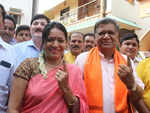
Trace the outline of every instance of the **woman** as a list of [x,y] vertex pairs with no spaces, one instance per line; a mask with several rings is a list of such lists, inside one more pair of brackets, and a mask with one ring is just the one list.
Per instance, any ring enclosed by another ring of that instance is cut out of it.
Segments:
[[41,53],[39,58],[33,58],[27,59],[19,66],[14,74],[14,80],[12,86],[8,108],[8,113],[64,113],[88,113],[88,108],[86,100],[85,92],[85,88],[83,82],[81,74],[81,71],[75,66],[70,64],[66,64],[63,59],[64,50],[66,46],[67,40],[67,32],[65,28],[62,24],[56,22],[52,22],[45,27],[43,31],[43,35],[42,40],[43,38],[42,47],[43,49]]

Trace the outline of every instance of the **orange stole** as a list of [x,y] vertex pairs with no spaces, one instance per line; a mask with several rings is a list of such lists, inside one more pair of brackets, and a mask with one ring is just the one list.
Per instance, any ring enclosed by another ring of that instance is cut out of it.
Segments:
[[[96,47],[89,51],[89,54],[86,63],[85,62],[84,75],[85,85],[87,93],[89,107],[90,109],[90,113],[103,113],[103,92],[102,75],[102,70],[100,61],[101,61],[99,54],[99,51],[97,47]],[[126,87],[120,79],[118,75],[117,76],[118,65],[121,64],[126,64],[126,63],[125,59],[121,56],[119,52],[115,49],[114,58],[115,64],[115,68],[114,72],[115,76],[115,111],[118,113],[129,113],[129,111],[127,99],[128,91]]]

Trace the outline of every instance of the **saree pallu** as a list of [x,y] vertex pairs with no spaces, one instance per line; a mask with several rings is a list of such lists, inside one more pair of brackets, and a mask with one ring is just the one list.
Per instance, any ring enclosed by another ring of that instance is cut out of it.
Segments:
[[[42,75],[40,74],[38,74],[32,77],[29,82],[26,91],[25,90],[24,101],[23,106],[21,110],[21,113],[68,113],[68,109],[67,106],[64,101],[63,93],[60,89],[58,85],[58,83],[55,78],[55,75],[58,69],[62,68],[63,67],[59,67],[47,72],[48,79],[43,79]],[[75,95],[79,98],[80,102],[80,113],[88,113],[88,107],[86,99],[86,93],[80,69],[73,65],[69,64],[67,64],[67,70],[69,74],[69,78],[68,81],[70,88],[72,91],[74,95]]]

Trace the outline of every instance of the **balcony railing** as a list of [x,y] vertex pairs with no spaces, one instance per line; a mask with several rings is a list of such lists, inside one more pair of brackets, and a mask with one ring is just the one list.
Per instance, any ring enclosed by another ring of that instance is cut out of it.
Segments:
[[79,20],[85,19],[85,18],[93,16],[100,13],[100,4],[95,1],[97,0],[93,0],[85,4],[71,10],[63,14],[63,16],[61,16],[54,18],[54,20],[62,23],[66,25],[68,25],[78,21]]

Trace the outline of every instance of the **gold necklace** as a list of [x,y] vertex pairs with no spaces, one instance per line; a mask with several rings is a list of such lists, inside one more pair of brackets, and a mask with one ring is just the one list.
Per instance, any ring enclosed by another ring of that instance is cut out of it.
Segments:
[[54,65],[51,64],[46,62],[45,65],[47,67],[49,68],[47,69],[51,68],[55,68],[61,65],[62,65],[63,61],[63,59],[60,59],[62,60],[58,63]]
[[[44,51],[41,51],[39,57],[38,61],[39,63],[39,68],[41,72],[41,74],[42,74],[44,79],[47,79],[47,73],[46,64],[44,58]],[[64,60],[63,57],[61,61],[59,64],[54,66],[55,67],[60,65],[60,63],[61,65]]]

